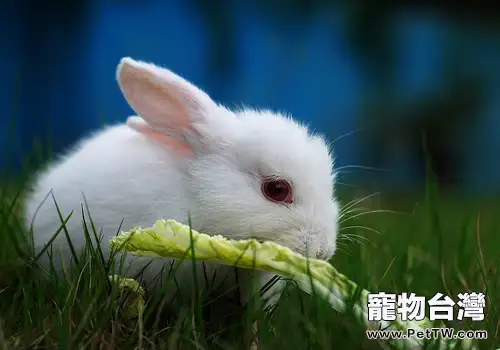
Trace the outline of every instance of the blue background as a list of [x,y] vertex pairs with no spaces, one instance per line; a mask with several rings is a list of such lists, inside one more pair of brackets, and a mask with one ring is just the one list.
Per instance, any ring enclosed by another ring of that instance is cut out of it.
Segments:
[[[346,6],[321,4],[301,13],[287,6],[288,2],[270,1],[266,7],[264,1],[115,1],[35,2],[7,0],[0,5],[0,107],[0,164],[12,163],[18,168],[25,154],[31,150],[35,139],[49,140],[52,151],[60,152],[80,137],[103,124],[122,121],[132,112],[122,97],[115,80],[116,65],[123,56],[150,61],[167,67],[205,90],[217,101],[233,106],[242,104],[284,110],[335,140],[345,134],[336,144],[337,165],[369,165],[371,157],[384,155],[389,172],[355,171],[364,174],[363,181],[387,188],[416,184],[422,180],[418,164],[403,146],[371,147],[366,145],[367,134],[356,130],[370,130],[370,125],[380,121],[366,112],[373,103],[382,103],[382,117],[386,110],[411,109],[408,104],[421,96],[445,94],[451,85],[447,79],[465,73],[483,77],[484,97],[464,132],[456,134],[450,146],[463,158],[455,171],[460,173],[459,189],[491,193],[500,189],[500,165],[498,153],[500,141],[500,37],[498,30],[476,22],[455,21],[434,11],[403,10],[393,15],[385,37],[390,46],[391,56],[384,56],[381,46],[375,48],[373,57],[353,47],[352,12]],[[452,117],[445,128],[452,129],[456,126]]]

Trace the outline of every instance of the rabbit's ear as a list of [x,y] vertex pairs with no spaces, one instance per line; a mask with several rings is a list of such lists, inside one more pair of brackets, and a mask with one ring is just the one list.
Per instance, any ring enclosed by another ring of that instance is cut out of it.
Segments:
[[[169,147],[180,147],[185,133],[190,132],[197,133],[192,124],[203,122],[216,106],[208,95],[179,76],[166,69],[147,63],[134,60],[130,58],[122,58],[117,69],[117,79],[122,92],[132,109],[144,119],[145,123],[137,123],[133,121],[129,123],[133,128],[160,142],[167,142]],[[189,147],[185,143],[183,147]]]

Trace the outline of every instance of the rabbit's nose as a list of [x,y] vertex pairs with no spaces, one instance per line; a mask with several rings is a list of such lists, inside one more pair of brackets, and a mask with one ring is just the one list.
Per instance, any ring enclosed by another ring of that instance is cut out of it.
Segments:
[[323,242],[316,247],[315,254],[316,259],[324,260],[326,261],[330,259],[334,254],[336,247],[336,246],[335,242],[331,242],[327,241]]
[[300,251],[309,258],[323,260],[329,260],[332,256],[335,250],[336,245],[334,239],[333,241],[326,236],[318,233],[309,231],[304,239],[301,243],[301,247]]

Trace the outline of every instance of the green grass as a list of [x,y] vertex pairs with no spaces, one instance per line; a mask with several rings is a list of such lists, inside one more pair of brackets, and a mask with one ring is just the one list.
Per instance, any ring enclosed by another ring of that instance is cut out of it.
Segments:
[[[292,287],[287,290],[271,320],[259,308],[231,311],[217,298],[218,290],[200,294],[192,304],[181,297],[167,299],[161,291],[147,294],[145,313],[140,317],[130,317],[126,312],[127,296],[109,283],[108,276],[110,267],[97,248],[90,222],[87,233],[89,244],[84,252],[77,252],[68,272],[62,276],[36,265],[28,251],[28,241],[19,216],[22,205],[20,191],[23,181],[18,184],[4,182],[0,191],[0,349],[196,349],[236,349],[249,348],[252,321],[257,317],[260,321],[259,341],[263,349],[381,349],[378,343],[366,339],[364,331],[350,316],[336,313],[325,301],[304,294]],[[499,249],[500,245],[498,211],[500,200],[495,198],[483,199],[454,196],[440,196],[432,186],[420,196],[372,196],[354,200],[348,195],[343,196],[344,213],[341,219],[339,249],[332,262],[338,270],[369,291],[412,292],[429,298],[440,292],[456,299],[457,293],[469,291],[486,292],[487,300],[484,322],[450,322],[451,326],[462,329],[487,329],[490,339],[479,342],[480,349],[494,349],[500,346],[500,304]]]

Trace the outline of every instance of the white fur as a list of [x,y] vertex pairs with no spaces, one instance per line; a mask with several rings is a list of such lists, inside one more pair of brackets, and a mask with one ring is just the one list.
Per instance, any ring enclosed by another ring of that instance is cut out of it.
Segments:
[[[195,158],[183,157],[149,140],[128,125],[145,122],[138,117],[129,118],[129,123],[108,127],[80,142],[74,149],[54,163],[48,170],[40,174],[27,201],[26,218],[28,227],[32,222],[36,249],[43,247],[61,224],[51,196],[40,206],[51,190],[64,216],[75,211],[67,226],[74,245],[80,250],[85,244],[81,220],[82,192],[85,196],[95,225],[104,235],[102,246],[105,252],[109,251],[107,242],[115,235],[123,219],[122,230],[128,230],[134,226],[149,227],[159,218],[170,218],[186,223],[190,212],[193,229],[236,239],[255,238],[274,241],[302,253],[326,259],[335,253],[337,231],[338,205],[333,196],[334,177],[332,156],[326,142],[319,136],[310,134],[306,128],[286,116],[268,111],[245,110],[233,112],[212,102],[208,96],[173,73],[163,70],[163,78],[182,87],[204,112],[204,119],[196,121],[196,128],[203,136],[203,141],[192,147],[197,150]],[[261,194],[261,180],[262,176],[281,176],[293,184],[295,202],[289,206],[270,202]],[[129,257],[135,272],[151,259]],[[60,234],[54,244],[67,252],[64,234]],[[153,269],[160,267],[164,262],[157,260]],[[128,59],[131,64],[148,65]],[[181,276],[177,281],[191,278]],[[149,64],[150,69],[161,69]]]

